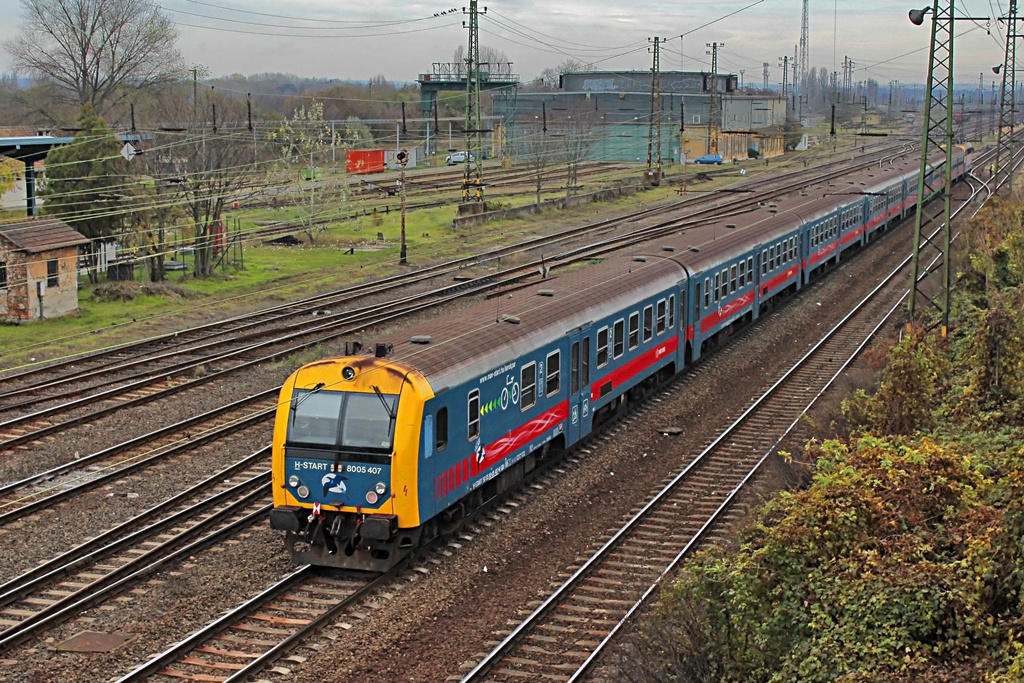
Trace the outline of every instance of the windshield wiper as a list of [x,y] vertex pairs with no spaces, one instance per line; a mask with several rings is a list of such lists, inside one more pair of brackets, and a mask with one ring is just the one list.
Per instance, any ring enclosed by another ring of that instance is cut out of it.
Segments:
[[292,403],[292,421],[294,421],[298,407],[307,399],[325,386],[325,382],[317,382],[307,393],[300,397],[294,397]]
[[378,386],[372,384],[371,387],[380,401],[386,412],[391,420],[395,420],[396,416],[394,413],[392,407],[388,403]]

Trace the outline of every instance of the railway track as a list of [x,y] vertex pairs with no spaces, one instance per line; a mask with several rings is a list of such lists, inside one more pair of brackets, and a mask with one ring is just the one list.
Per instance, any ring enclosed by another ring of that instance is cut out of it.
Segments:
[[[835,360],[840,357],[854,358],[892,308],[883,295],[869,298],[839,326],[680,473],[654,500],[636,512],[628,531],[616,534],[598,554],[603,564],[587,562],[566,584],[577,583],[577,591],[548,609],[549,621],[519,639],[527,643],[506,657],[512,668],[499,669],[494,679],[565,680],[566,662],[549,661],[562,634],[568,637],[566,652],[580,654],[581,643],[599,645],[602,627],[606,633],[616,627],[615,611],[626,611],[632,604],[618,597],[628,580],[642,587],[658,581],[676,563],[711,526],[742,512],[731,506],[737,492],[814,401],[845,366]],[[273,665],[293,646],[356,605],[344,596],[342,605],[330,610],[310,609],[319,600],[308,592],[307,578],[296,584],[289,580],[271,589],[141,666],[119,681],[180,679],[242,681]],[[626,419],[631,421],[642,420],[654,409],[657,399]],[[882,285],[899,292],[898,270]],[[288,660],[270,671],[282,675],[290,673]],[[255,632],[266,636],[261,650]],[[704,375],[709,365],[702,365],[696,372]],[[808,387],[817,387],[816,393],[808,394]],[[304,568],[295,576],[306,576]],[[603,438],[613,438],[614,430]],[[291,660],[301,664],[301,656]]]
[[[906,296],[905,274],[909,257],[705,449],[695,457],[576,570],[514,629],[498,634],[503,639],[462,678],[462,683],[520,680],[583,681],[623,624],[656,592],[662,580],[701,544],[708,542],[715,529],[743,516],[748,502],[741,496],[762,465],[784,439],[794,433],[803,415],[868,344],[891,315],[902,306]],[[646,404],[637,420],[653,408]]]
[[[264,670],[290,650],[294,645],[346,613],[353,619],[364,618],[365,614],[352,611],[355,606],[364,604],[369,596],[387,589],[401,570],[401,565],[382,575],[372,578],[356,574],[323,573],[307,565],[181,641],[119,679],[118,683],[183,679],[232,682],[249,680],[249,676]],[[286,668],[277,665],[272,672],[283,676],[290,673]]]
[[[613,230],[620,226],[661,215],[711,203],[704,197],[692,197],[659,206],[524,241],[518,244],[420,269],[416,271],[350,287],[221,321],[68,358],[11,371],[0,377],[0,412],[9,411],[44,400],[55,400],[76,393],[72,391],[57,395],[45,391],[92,378],[102,379],[109,384],[118,369],[135,367],[147,360],[163,364],[174,351],[182,352],[191,345],[209,345],[228,342],[239,335],[265,325],[280,325],[282,321],[315,315],[318,311],[352,304],[354,295],[386,295],[395,289],[435,277],[460,274],[466,269],[532,251],[548,248],[592,234]],[[748,184],[758,186],[758,191],[738,201],[767,198],[766,192],[791,191],[811,182],[810,175],[817,172],[822,178],[833,177],[849,170],[822,173],[821,168],[804,169],[769,180],[747,180]],[[707,217],[720,207],[711,206],[693,214],[692,218]],[[43,395],[42,399],[28,399],[34,395]],[[860,165],[877,163],[876,158]],[[734,200],[740,195],[724,194]],[[777,189],[768,189],[777,184]]]
[[134,472],[156,465],[164,465],[181,456],[191,457],[209,444],[217,444],[233,433],[272,419],[276,405],[277,389],[262,392],[225,406],[154,431],[114,446],[79,458],[70,462],[0,486],[0,527],[53,506],[74,496],[123,478]]
[[[181,673],[198,676],[203,675],[210,675],[209,670],[219,671],[223,675],[225,671],[238,671],[239,678],[232,676],[229,680],[239,680],[267,666],[284,652],[291,645],[280,645],[286,641],[293,643],[308,636],[309,631],[295,631],[290,635],[278,633],[272,635],[282,637],[275,646],[274,652],[261,653],[253,649],[260,638],[251,635],[260,632],[251,626],[238,630],[249,633],[248,641],[244,635],[231,634],[214,646],[202,645],[198,646],[209,649],[196,650],[200,656],[192,657],[193,661],[186,661],[190,656],[183,654],[174,660],[161,664],[163,671]],[[308,622],[316,621],[318,625],[309,630],[314,630],[324,623],[310,606],[314,604],[315,594],[297,594],[298,599],[283,599],[273,603],[262,603],[258,608],[262,616],[256,619],[255,627],[279,620],[278,625],[286,624],[289,619]],[[263,662],[259,665],[254,667],[238,664],[250,660]],[[295,611],[291,605],[280,606],[282,601],[286,603],[297,603],[299,611]],[[295,623],[288,626],[303,626]],[[208,662],[216,665],[207,667]],[[202,638],[210,638],[209,633]],[[241,637],[243,641],[232,639]],[[245,647],[233,647],[240,644]],[[213,657],[224,657],[219,660]]]
[[32,569],[0,586],[0,653],[42,633],[121,592],[166,564],[211,545],[265,517],[269,511],[269,447],[247,457],[172,498]]

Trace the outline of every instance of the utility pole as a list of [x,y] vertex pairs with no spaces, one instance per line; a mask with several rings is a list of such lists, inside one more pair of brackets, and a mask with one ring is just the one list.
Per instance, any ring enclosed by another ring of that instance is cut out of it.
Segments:
[[[910,292],[908,304],[909,325],[916,324],[916,305],[919,298],[939,310],[941,335],[946,338],[949,325],[951,274],[951,195],[952,173],[954,84],[953,73],[953,50],[955,13],[954,0],[934,0],[932,7],[919,10],[910,10],[909,19],[915,25],[923,25],[927,12],[932,14],[928,75],[925,97],[920,169],[918,178]],[[932,272],[929,266],[922,269],[920,250],[922,241],[940,253],[933,267],[940,272],[941,290],[932,296],[917,285]],[[930,214],[925,209],[926,198],[936,195],[941,204],[940,213]],[[934,166],[928,162],[931,156],[943,153],[944,163]],[[928,224],[938,228],[930,235],[922,229]],[[973,21],[987,21],[988,18],[964,17]],[[941,169],[941,173],[935,173],[929,183],[927,176]]]
[[711,49],[705,52],[712,57],[709,89],[709,115],[708,154],[718,153],[718,146],[721,123],[721,106],[718,96],[718,80],[717,76],[718,64],[718,49],[725,46],[724,43],[711,42],[705,45]]
[[801,27],[799,49],[800,83],[798,90],[802,94],[807,86],[809,63],[809,0],[803,0],[802,7]]
[[[1014,192],[1013,178],[1015,106],[1015,54],[1016,38],[1021,37],[1017,32],[1017,0],[1010,0],[1008,15],[1003,17],[1007,32],[1004,59],[1004,63],[994,69],[995,73],[1002,71],[1002,84],[995,164],[995,187],[999,188],[1003,183],[1008,184],[1010,195]],[[1004,183],[999,182],[1000,177],[1004,178]]]
[[897,81],[891,80],[889,84],[887,117],[890,126],[896,121],[896,102],[895,93]]
[[792,92],[795,94],[802,91],[800,86],[798,69],[799,65],[798,56],[798,46],[795,45],[793,58],[791,63],[792,73]]
[[[648,144],[646,175],[647,181],[656,184],[661,180],[661,131],[660,108],[660,65],[659,56],[660,38],[655,36],[653,40],[653,59],[651,87]],[[657,142],[657,152],[655,161],[654,151],[655,137]]]
[[484,198],[484,187],[482,179],[482,158],[481,131],[482,121],[480,109],[479,15],[477,0],[470,0],[468,13],[469,47],[466,59],[467,68],[466,73],[467,79],[466,110],[464,128],[466,155],[463,181],[462,202],[482,202]]
[[788,97],[788,70],[789,56],[784,56],[779,58],[779,66],[782,67],[781,95],[784,100]]
[[979,93],[978,111],[976,131],[976,139],[979,145],[980,146],[984,138],[984,130],[983,121],[985,117],[984,102],[984,74],[982,71],[979,75],[978,87],[979,86],[978,95]]

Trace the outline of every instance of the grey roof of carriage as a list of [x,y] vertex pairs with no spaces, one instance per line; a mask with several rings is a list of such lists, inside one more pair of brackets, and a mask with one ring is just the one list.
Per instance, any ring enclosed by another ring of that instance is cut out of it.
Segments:
[[[615,256],[595,265],[576,269],[533,282],[485,301],[470,305],[453,313],[415,325],[406,333],[375,340],[393,344],[392,358],[412,365],[430,380],[436,391],[465,381],[516,359],[523,350],[555,341],[573,330],[604,317],[609,311],[624,308],[642,296],[650,296],[670,288],[686,278],[684,270],[666,259],[649,258],[644,261],[636,261],[630,256]],[[412,336],[430,336],[429,344],[412,343]]]
[[[425,320],[405,332],[372,340],[393,345],[392,358],[415,367],[429,379],[436,392],[454,386],[517,359],[524,349],[547,344],[579,327],[607,316],[610,311],[621,310],[687,279],[689,273],[700,273],[713,265],[727,261],[791,232],[801,219],[812,220],[832,212],[835,194],[863,192],[871,181],[884,177],[891,182],[907,171],[898,164],[881,173],[869,170],[853,176],[853,183],[820,183],[737,216],[686,228],[633,249],[633,254],[610,257],[598,264],[579,268],[531,283],[441,317]],[[430,337],[430,344],[412,343],[411,338]],[[550,291],[552,296],[540,296],[542,290]],[[507,322],[510,315],[519,322]]]

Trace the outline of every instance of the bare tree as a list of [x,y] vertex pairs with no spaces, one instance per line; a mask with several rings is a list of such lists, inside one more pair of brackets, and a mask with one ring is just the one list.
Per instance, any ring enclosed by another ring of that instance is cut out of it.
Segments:
[[192,219],[195,250],[195,265],[194,272],[197,277],[207,277],[213,273],[215,244],[214,233],[219,229],[225,205],[253,195],[257,192],[255,172],[259,153],[255,147],[253,134],[247,127],[245,103],[225,97],[213,91],[200,92],[195,110],[198,118],[190,119],[185,140],[177,149],[181,178],[180,188]]
[[324,120],[322,103],[314,99],[308,108],[304,106],[295,110],[292,118],[283,123],[278,131],[272,134],[272,139],[281,144],[282,160],[289,172],[297,168],[298,177],[288,189],[288,194],[298,213],[302,229],[312,245],[316,234],[324,232],[326,228],[325,218],[329,211],[336,209],[344,199],[345,185],[332,178],[325,180],[322,176],[322,167],[331,163],[330,153],[337,141],[329,123]]
[[57,85],[64,96],[79,105],[91,104],[98,111],[105,110],[122,86],[146,87],[172,80],[181,73],[181,58],[175,47],[178,34],[173,24],[158,5],[148,0],[21,0],[24,22],[17,37],[5,44],[16,67]]
[[570,58],[565,60],[555,67],[549,67],[544,69],[539,77],[540,85],[539,89],[553,91],[559,88],[561,74],[585,71],[594,69],[593,65],[588,65],[579,60]]
[[566,197],[578,194],[578,169],[588,159],[598,139],[600,115],[598,111],[584,104],[571,106],[566,110],[559,112],[560,116],[554,123],[548,125],[554,129],[553,136],[561,140],[562,158],[566,165],[567,172]]
[[543,122],[538,121],[536,125],[528,125],[519,127],[523,132],[516,138],[514,146],[514,154],[530,173],[534,181],[536,196],[535,204],[540,205],[542,188],[546,172],[550,165],[558,160],[560,153],[556,140],[548,136],[547,131],[542,128]]

